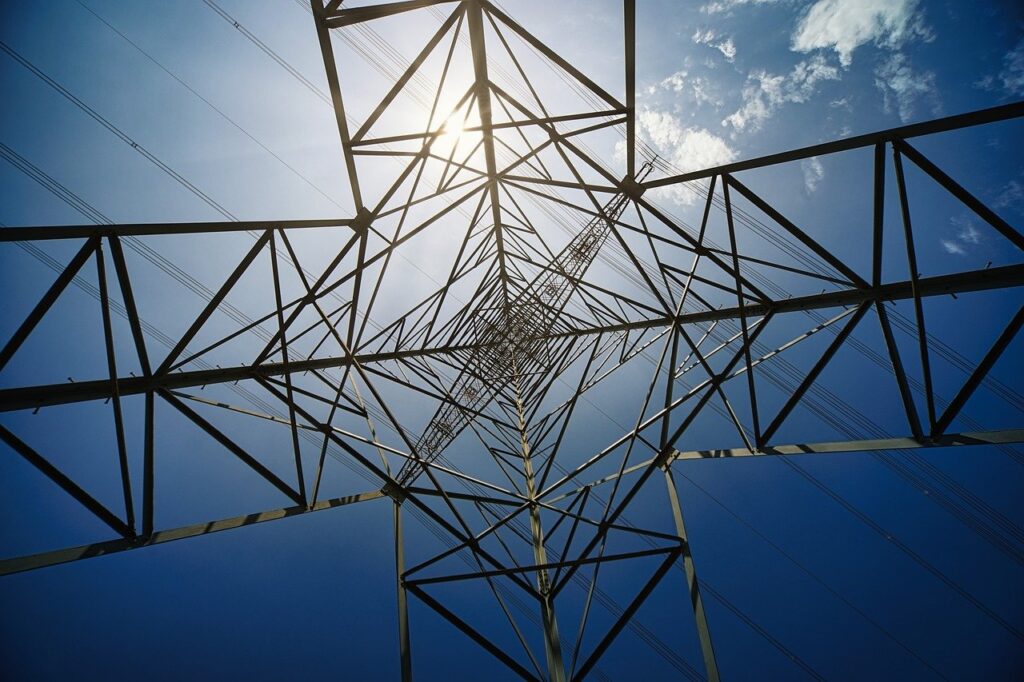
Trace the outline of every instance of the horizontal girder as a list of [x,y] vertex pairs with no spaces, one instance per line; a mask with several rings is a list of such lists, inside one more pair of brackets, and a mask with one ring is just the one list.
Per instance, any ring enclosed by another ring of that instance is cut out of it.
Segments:
[[[117,383],[119,396],[136,395],[160,389],[177,389],[323,369],[352,366],[353,356],[336,356],[325,358],[266,363],[256,366],[231,367],[171,373],[144,377],[121,377]],[[675,319],[681,325],[742,317],[758,317],[770,312],[779,313],[852,306],[866,302],[907,300],[913,298],[913,283],[909,280],[877,286],[843,290],[762,303],[751,303],[743,306],[684,313]],[[114,385],[109,379],[13,388],[0,390],[0,412],[104,399],[114,396]],[[1024,264],[919,279],[916,286],[921,297],[930,297],[1013,287],[1024,285]],[[473,350],[472,346],[443,346],[402,351],[354,355],[355,362],[365,364]],[[550,337],[580,336],[668,326],[672,321],[671,316],[561,332]]]

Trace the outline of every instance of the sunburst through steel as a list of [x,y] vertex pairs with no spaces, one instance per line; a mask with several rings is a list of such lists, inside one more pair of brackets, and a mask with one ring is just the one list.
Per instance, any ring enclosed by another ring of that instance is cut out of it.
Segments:
[[[107,507],[31,444],[31,438],[0,426],[4,442],[109,527],[114,539],[0,561],[0,573],[9,574],[382,498],[393,503],[402,678],[411,679],[414,660],[407,599],[416,598],[524,679],[577,680],[598,672],[602,656],[663,580],[684,580],[707,679],[718,680],[718,666],[672,469],[683,460],[1019,443],[1024,430],[978,431],[961,414],[1024,323],[1023,305],[945,399],[934,388],[924,302],[954,294],[1021,287],[1024,273],[1021,263],[928,276],[917,272],[911,171],[963,206],[1019,255],[1023,235],[917,149],[915,138],[1022,117],[1019,103],[671,176],[637,138],[635,96],[635,1],[623,2],[623,99],[602,87],[489,0],[412,0],[343,9],[341,1],[313,0],[312,8],[336,117],[354,212],[336,220],[9,228],[0,232],[0,242],[66,240],[78,249],[0,352],[2,371],[78,276],[96,271],[107,375],[65,383],[17,385],[0,390],[0,411],[28,411],[81,402],[108,402],[115,423],[123,509]],[[157,406],[176,413],[258,475],[288,506],[181,528],[160,528],[153,494]],[[252,240],[185,331],[161,342],[149,329],[126,246],[220,233]],[[882,335],[885,372],[876,389],[898,392],[904,410],[899,431],[815,443],[793,419],[858,328],[870,324]],[[871,155],[859,259],[839,252],[821,226],[800,226],[743,176],[806,158],[857,153]],[[357,78],[334,55],[330,33],[401,20],[420,27],[419,52],[405,71],[384,83]],[[510,651],[446,601],[446,585],[481,584],[492,599],[492,619],[507,622],[521,647]],[[601,569],[623,561],[642,577],[613,615],[587,630]],[[289,461],[240,443],[220,420],[229,415],[289,432]],[[403,542],[403,517],[411,511],[443,538],[443,551],[409,561]],[[134,490],[124,402],[142,403],[142,487]],[[267,284],[259,316],[218,317],[255,275]],[[686,188],[696,199],[698,221],[689,225],[651,199],[666,187]],[[687,436],[710,412],[726,419],[715,449],[683,448]],[[336,493],[328,477],[344,463],[378,483],[363,492]],[[750,236],[760,225],[784,240],[787,257],[767,258]],[[523,597],[534,612],[542,654],[512,612]],[[590,400],[611,390],[632,409],[610,416]],[[131,358],[119,357],[112,309],[127,320]],[[593,152],[619,144],[621,167],[611,167]],[[1013,626],[979,602],[987,616],[1020,638]],[[650,522],[652,505],[665,512],[666,527]],[[886,201],[897,202],[899,221],[886,220]],[[894,315],[913,343],[898,343]],[[433,291],[417,293],[433,275],[442,279]]]

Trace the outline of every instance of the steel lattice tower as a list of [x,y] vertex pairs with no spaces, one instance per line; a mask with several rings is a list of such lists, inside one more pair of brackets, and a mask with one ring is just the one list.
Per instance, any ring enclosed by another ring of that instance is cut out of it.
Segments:
[[[941,398],[933,385],[925,305],[931,298],[1024,286],[1024,264],[927,276],[918,273],[909,170],[926,178],[1020,252],[1024,235],[918,150],[916,138],[1024,117],[1022,102],[685,173],[667,176],[637,138],[635,91],[635,0],[624,0],[623,102],[488,0],[406,0],[344,9],[340,0],[311,1],[355,211],[335,220],[19,227],[0,230],[0,243],[63,240],[78,249],[0,351],[1,372],[77,278],[95,267],[108,375],[70,382],[0,388],[0,412],[30,411],[81,402],[107,403],[115,424],[124,509],[110,509],[32,445],[31,436],[0,425],[3,442],[110,528],[115,539],[0,561],[0,574],[9,574],[382,498],[393,504],[402,678],[412,679],[413,661],[407,599],[412,595],[525,679],[584,679],[655,588],[681,566],[708,680],[718,680],[718,666],[672,468],[687,460],[980,445],[1003,447],[1024,441],[1024,429],[979,431],[960,417],[1024,323],[1023,305],[951,395]],[[283,495],[289,505],[186,527],[159,528],[154,491],[156,406],[174,410]],[[159,350],[146,321],[157,313],[136,303],[138,282],[124,244],[157,243],[162,236],[228,234],[254,240],[187,329]],[[861,245],[866,272],[826,245],[820,226],[802,228],[743,176],[797,161],[856,152],[874,154]],[[854,331],[871,323],[884,339],[886,376],[875,390],[899,392],[902,430],[843,441],[815,442],[793,420],[836,355],[849,347]],[[353,118],[345,65],[335,60],[331,33],[413,16],[441,21],[425,33],[414,61],[370,102],[363,121]],[[587,651],[579,649],[599,569],[619,561],[652,566],[632,598]],[[605,420],[584,406],[587,395],[647,360],[645,386],[627,388],[636,408],[619,434],[596,448],[580,437],[589,420]],[[494,599],[494,618],[511,622],[524,652],[504,650],[432,591],[442,584],[485,582]],[[435,291],[405,294],[405,309],[392,311],[399,257],[421,258],[426,237],[444,234],[446,279]],[[233,437],[217,418],[225,413],[288,430],[291,448],[288,475]],[[268,286],[260,317],[233,316],[229,332],[211,332],[232,296],[259,267]],[[408,565],[402,520],[411,509],[449,539],[448,549]],[[336,457],[371,474],[378,486],[356,494],[325,497],[324,475]],[[752,214],[786,238],[793,262],[769,262],[744,245]],[[508,593],[531,600],[542,632],[544,657],[534,657],[508,610]],[[657,206],[652,193],[687,186],[700,198],[700,223],[690,226]],[[733,424],[716,449],[683,449],[687,431],[713,409]],[[781,399],[767,400],[763,373],[815,340]],[[142,491],[134,488],[125,401],[142,404]],[[564,590],[592,570],[578,634],[559,617]],[[673,524],[664,529],[630,521],[639,500],[652,498],[652,480]],[[623,140],[621,168],[608,167],[587,144],[610,134]],[[538,83],[544,66],[572,84],[573,97],[551,100]],[[911,306],[912,347],[899,343],[891,319],[897,301]],[[570,234],[554,232],[544,210],[575,216]],[[766,341],[782,319],[804,326],[787,341]],[[303,243],[327,234],[330,253],[316,261]],[[806,285],[789,297],[770,285],[777,275]],[[416,83],[426,78],[433,98],[417,103]],[[126,318],[130,335],[118,337],[111,311]],[[498,86],[495,69],[519,81],[516,89]],[[898,207],[899,221],[886,220],[886,201]],[[468,569],[455,571],[447,560],[462,556]],[[118,371],[129,360],[140,374]]]

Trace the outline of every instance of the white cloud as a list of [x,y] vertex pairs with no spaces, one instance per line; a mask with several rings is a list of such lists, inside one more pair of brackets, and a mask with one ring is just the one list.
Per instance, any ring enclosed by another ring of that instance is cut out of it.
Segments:
[[691,97],[697,105],[710,104],[717,107],[721,107],[723,103],[716,93],[717,87],[710,79],[700,76],[693,76],[686,70],[680,70],[659,82],[656,86],[651,86],[648,90],[649,95],[655,94],[659,88]]
[[943,239],[939,241],[946,252],[952,255],[966,255],[966,251],[957,242]]
[[692,94],[697,104],[710,104],[719,107],[723,104],[719,98],[710,91],[715,87],[708,79],[701,77],[693,77],[690,82]]
[[1013,49],[1004,55],[1003,62],[1003,68],[997,77],[987,76],[978,82],[977,86],[987,90],[1003,90],[1008,96],[1024,96],[1024,38],[1022,38]]
[[981,234],[973,225],[968,223],[961,231],[958,235],[958,238],[963,242],[977,245],[981,240]]
[[[738,156],[736,151],[730,147],[726,141],[703,128],[686,126],[676,117],[669,113],[650,109],[641,109],[637,118],[639,131],[658,151],[670,163],[685,172],[713,167],[734,161]],[[680,186],[671,186],[659,191],[661,195],[678,203],[689,204],[695,200],[695,194]]]
[[715,0],[700,7],[700,11],[709,14],[715,14],[730,11],[736,7],[748,4],[769,4],[777,0]]
[[809,194],[815,192],[820,183],[824,178],[825,174],[825,170],[818,157],[811,157],[801,161],[801,169],[803,174],[805,190]]
[[684,171],[701,169],[734,161],[738,154],[721,138],[702,128],[687,127],[677,118],[668,113],[644,108],[638,118],[641,129],[655,146],[667,154],[670,161]]
[[1000,78],[1003,84],[1004,89],[1011,94],[1016,95],[1024,95],[1024,39],[1022,39],[1011,52],[1007,53],[1004,57],[1004,68],[1000,74]]
[[731,37],[723,39],[716,33],[709,29],[704,31],[699,30],[693,34],[692,39],[695,43],[709,46],[714,48],[723,54],[727,61],[733,62],[736,55],[736,49],[735,44]]
[[792,37],[792,50],[806,52],[818,49],[833,49],[839,56],[841,64],[846,68],[851,64],[853,51],[859,46],[870,42],[893,49],[899,49],[907,40],[916,37],[931,41],[933,35],[917,11],[918,0],[817,0],[802,17]]
[[678,93],[683,91],[687,84],[688,71],[684,70],[680,70],[667,77],[661,81],[655,86],[651,86],[648,90],[648,94],[652,95],[656,93],[659,87],[664,89],[668,89]]
[[902,122],[909,122],[913,116],[919,99],[925,99],[930,101],[932,113],[938,116],[941,112],[941,106],[935,82],[935,73],[931,71],[915,72],[904,53],[896,53],[892,55],[875,70],[875,84],[883,93],[884,107],[887,112],[896,109]]
[[730,62],[734,61],[736,54],[736,48],[732,38],[729,38],[724,41],[717,44],[715,46],[725,57]]
[[958,230],[954,239],[940,239],[940,244],[948,254],[962,256],[967,255],[968,249],[972,246],[976,246],[982,242],[982,235],[974,225],[973,220],[969,217],[965,215],[960,215],[951,217],[950,222]]
[[723,120],[722,125],[732,126],[737,132],[749,128],[756,131],[782,104],[806,102],[814,94],[819,82],[827,80],[836,80],[840,78],[839,71],[836,67],[828,65],[824,57],[818,55],[810,59],[798,63],[788,75],[772,75],[762,70],[751,72],[743,89],[743,104],[738,110]]
[[1016,179],[1011,179],[1003,188],[995,199],[993,203],[995,207],[1001,209],[1012,208],[1017,209],[1024,206],[1024,183]]

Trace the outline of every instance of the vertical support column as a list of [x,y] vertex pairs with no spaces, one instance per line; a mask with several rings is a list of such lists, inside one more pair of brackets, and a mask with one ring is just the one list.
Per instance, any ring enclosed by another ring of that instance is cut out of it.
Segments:
[[142,534],[146,539],[153,535],[154,528],[154,430],[155,426],[154,419],[154,408],[155,396],[153,391],[146,391],[145,396],[144,454],[143,479],[143,527]]
[[885,168],[886,164],[885,153],[886,142],[877,142],[874,150],[873,217],[873,247],[871,287],[880,287],[882,277],[883,239],[885,184]]
[[325,68],[328,83],[338,127],[351,188],[355,211],[358,215],[364,207],[361,195],[345,110],[342,98],[338,74],[330,36],[330,30],[325,23],[323,3],[316,0],[311,0],[313,15]]
[[356,214],[359,218],[362,231],[359,238],[358,269],[353,288],[348,328],[346,336],[348,346],[353,349],[357,344],[355,337],[355,323],[358,311],[363,274],[362,268],[364,263],[369,232],[368,227],[372,219],[363,203],[347,118],[345,111],[330,32],[324,17],[325,9],[321,0],[311,0],[314,18],[340,137]]
[[745,362],[751,414],[754,431],[755,447],[759,450],[765,446],[760,424],[757,401],[757,397],[752,360],[750,350],[751,345],[743,292],[743,279],[741,275],[738,251],[738,246],[734,224],[729,190],[731,179],[729,175],[723,173],[722,180],[722,188],[730,246],[732,265],[735,276],[735,282],[740,325],[744,342],[743,349]]
[[[677,534],[683,544],[681,556],[687,583],[687,592],[689,596],[708,681],[716,682],[720,679],[709,627],[705,613],[694,563],[677,490],[669,461],[663,468],[667,486],[669,499]],[[673,337],[666,380],[665,395],[665,415],[661,425],[660,446],[662,452],[669,451],[669,408],[673,401],[674,377],[675,368],[678,361],[679,331],[674,323],[671,329]],[[704,234],[714,194],[715,180],[713,176],[710,186],[699,238],[699,245],[703,244]],[[691,280],[688,280],[686,288],[681,295],[677,315],[681,312]],[[699,257],[699,253],[695,258],[691,273],[695,272]]]
[[[271,266],[274,289],[282,357],[283,361],[287,366],[290,362],[284,316],[284,310],[276,244],[276,234],[272,229],[269,243]],[[294,405],[294,396],[291,377],[291,372],[286,372],[285,376],[290,426],[299,495],[306,501],[307,508],[311,507],[306,492],[305,479],[302,466],[301,451]]]
[[626,140],[627,174],[631,180],[636,180],[636,153],[635,100],[635,0],[624,0],[624,29],[625,51],[625,88],[627,113],[626,126]]
[[95,253],[106,354],[110,379],[118,456],[124,501],[126,523],[134,535],[136,531],[135,514],[130,475],[119,385],[109,300],[105,261],[101,239],[96,245]]
[[929,433],[935,429],[936,413],[924,312],[919,282],[920,274],[918,269],[910,211],[899,140],[894,140],[892,144],[895,173],[900,204],[914,306],[921,365],[925,392]]
[[684,543],[682,557],[687,583],[688,593],[695,619],[696,628],[709,682],[716,682],[720,679],[708,624],[704,608],[681,508],[675,483],[670,466],[666,466],[664,471],[677,534]]
[[[528,497],[530,501],[530,519],[535,565],[543,565],[548,563],[539,508],[535,501],[536,489],[531,457],[531,452],[527,434],[525,411],[522,399],[521,384],[518,364],[513,351],[511,365],[514,373],[515,399],[520,437],[521,453],[523,458]],[[551,591],[551,587],[547,570],[539,570],[537,574],[537,585],[541,600],[541,613],[548,671],[551,682],[566,682],[565,668],[562,656],[558,626]]]
[[499,274],[502,286],[503,300],[508,304],[508,280],[505,262],[505,254],[498,189],[497,168],[493,136],[491,93],[488,71],[481,2],[476,0],[469,3],[467,10],[467,22],[470,39],[474,70],[476,103],[478,110],[488,178],[493,226],[500,270]]
[[396,591],[398,612],[398,632],[399,638],[401,678],[402,682],[411,682],[412,678],[411,653],[408,619],[408,610],[407,591],[402,579],[404,571],[404,543],[402,530],[401,503],[395,499],[393,510],[395,546]]

